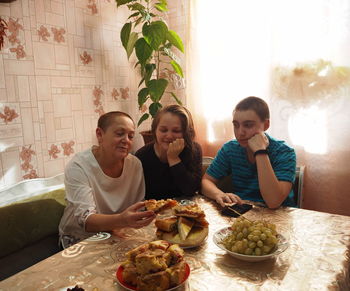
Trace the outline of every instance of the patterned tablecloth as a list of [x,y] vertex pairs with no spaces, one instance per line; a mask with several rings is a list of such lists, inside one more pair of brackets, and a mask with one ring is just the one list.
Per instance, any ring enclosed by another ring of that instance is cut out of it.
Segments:
[[[259,207],[255,207],[244,215],[249,219],[264,219],[275,223],[279,232],[283,234],[290,242],[290,246],[286,251],[274,258],[260,262],[246,262],[238,260],[230,256],[215,245],[212,239],[214,232],[230,224],[234,218],[223,217],[214,203],[201,197],[197,197],[193,200],[199,203],[205,212],[210,225],[208,239],[199,247],[186,250],[186,259],[192,270],[187,285],[182,289],[199,291],[212,290],[289,290],[350,290],[350,217],[292,208],[282,208],[275,210]],[[145,242],[156,239],[155,234],[155,227],[153,223],[146,228],[135,230],[128,230],[124,233],[127,237],[122,238],[104,233],[79,243],[5,280],[0,283],[0,290],[65,290],[69,287],[77,284],[88,291],[123,290],[117,282],[115,274],[118,266],[125,258],[125,252]]]

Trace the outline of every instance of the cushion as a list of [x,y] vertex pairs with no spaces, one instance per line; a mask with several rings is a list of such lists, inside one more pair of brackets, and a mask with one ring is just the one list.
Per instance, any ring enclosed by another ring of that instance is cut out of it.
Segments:
[[53,199],[57,201],[59,203],[64,206],[66,206],[65,193],[65,189],[63,188],[48,192],[33,196],[29,198],[24,199],[13,203],[20,203],[33,201],[47,199]]
[[0,239],[0,257],[7,255],[39,240],[49,235],[56,234],[58,231],[58,226],[64,211],[65,205],[64,197],[65,193],[64,188],[47,193],[41,194],[0,208],[0,228],[1,232]]

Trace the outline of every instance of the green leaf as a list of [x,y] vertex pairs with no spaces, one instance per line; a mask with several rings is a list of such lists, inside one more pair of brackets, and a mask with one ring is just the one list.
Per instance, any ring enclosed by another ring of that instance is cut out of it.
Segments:
[[156,102],[152,103],[149,107],[149,111],[152,117],[153,118],[154,118],[159,109],[163,108],[162,107],[162,106],[159,102]]
[[149,93],[153,102],[159,102],[168,84],[168,81],[165,79],[153,79],[148,82]]
[[163,51],[164,53],[173,60],[177,62],[179,62],[179,58],[169,49],[165,47],[164,46]]
[[136,32],[132,32],[130,35],[127,45],[126,50],[128,59],[129,59],[132,53],[138,39],[138,36]]
[[175,100],[179,105],[182,105],[182,103],[180,99],[178,99],[178,97],[172,92],[170,92],[170,93]]
[[140,126],[141,123],[149,118],[149,114],[148,113],[144,113],[140,119],[139,120],[137,126]]
[[163,12],[168,10],[166,4],[158,3],[153,6],[159,11]]
[[129,22],[127,23],[125,23],[121,30],[120,35],[121,40],[122,44],[126,51],[127,47],[127,44],[129,40],[131,29],[132,24]]
[[133,17],[135,17],[139,15],[140,13],[141,12],[136,12],[132,14],[127,18],[129,19]]
[[149,89],[148,88],[144,88],[140,90],[138,94],[138,104],[140,108],[146,101],[147,101],[149,93]]
[[134,25],[134,29],[143,19],[143,17],[139,17],[135,22]]
[[150,24],[146,23],[143,25],[142,32],[143,35],[148,44],[155,50],[157,50],[162,43],[166,41],[166,38],[168,29],[165,23],[161,21],[155,21],[157,22],[153,22]]
[[156,65],[154,64],[146,64],[145,67],[145,72],[144,77],[146,85],[147,84],[149,80],[150,80],[153,73],[156,68]]
[[171,62],[170,62],[176,73],[179,75],[183,78],[184,76],[183,77],[183,72],[181,66],[176,62],[172,60]]
[[153,50],[149,45],[144,38],[141,38],[137,40],[135,44],[136,55],[141,64],[145,64],[147,60],[151,57]]
[[127,5],[129,9],[129,10],[134,11],[145,11],[146,9],[143,5],[138,3],[134,3],[134,4]]
[[145,78],[142,78],[138,85],[139,88],[145,80]]
[[174,31],[170,30],[168,30],[166,37],[169,42],[176,47],[183,53],[184,53],[184,46],[182,41],[178,34]]
[[117,8],[118,7],[125,4],[135,1],[136,0],[116,0],[117,4]]

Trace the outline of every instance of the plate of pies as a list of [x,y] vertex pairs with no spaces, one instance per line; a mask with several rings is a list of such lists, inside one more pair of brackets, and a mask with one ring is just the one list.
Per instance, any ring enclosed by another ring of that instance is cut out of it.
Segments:
[[[165,200],[147,200],[152,202],[146,202],[146,209],[151,210],[156,209],[154,213],[160,214],[165,210],[171,209],[171,213],[166,216],[158,216],[155,221],[156,231],[156,235],[158,239],[167,241],[178,245],[184,248],[191,248],[199,246],[204,242],[208,235],[208,230],[209,224],[205,217],[204,211],[200,208],[198,204],[194,203],[179,204],[176,200],[169,199]],[[158,205],[158,208],[153,207],[148,207],[147,205]]]
[[117,282],[124,288],[128,290],[159,290],[163,291],[178,290],[185,286],[190,274],[190,268],[184,259],[184,252],[182,248],[175,244],[172,244],[164,240],[158,240],[147,243],[133,249],[125,254],[127,260],[121,263],[116,272]]

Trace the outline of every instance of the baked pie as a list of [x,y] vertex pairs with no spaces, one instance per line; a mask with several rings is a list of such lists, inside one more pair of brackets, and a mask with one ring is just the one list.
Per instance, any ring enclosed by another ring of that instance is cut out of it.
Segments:
[[205,213],[196,203],[188,205],[177,205],[172,208],[173,216],[167,217],[157,218],[155,222],[155,226],[157,227],[156,236],[160,239],[166,240],[172,243],[178,244],[183,247],[198,246],[207,237],[208,233],[208,226],[209,224],[205,217]]
[[146,209],[154,212],[157,214],[167,209],[172,208],[177,205],[178,205],[178,203],[177,201],[172,199],[168,199],[164,200],[165,199],[159,200],[151,199],[145,201],[145,205]]
[[133,286],[136,286],[136,290],[145,291],[163,291],[180,284],[185,280],[186,274],[186,264],[184,260],[184,250],[175,244],[171,244],[164,240],[158,240],[140,246],[126,253],[127,260],[120,265],[123,267],[122,275],[125,282]]

